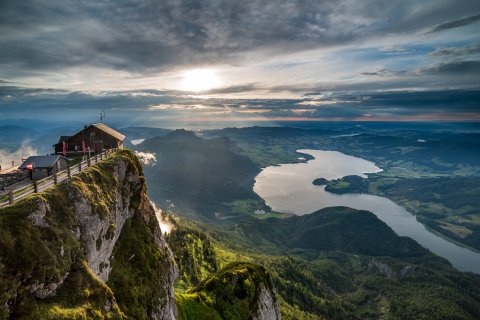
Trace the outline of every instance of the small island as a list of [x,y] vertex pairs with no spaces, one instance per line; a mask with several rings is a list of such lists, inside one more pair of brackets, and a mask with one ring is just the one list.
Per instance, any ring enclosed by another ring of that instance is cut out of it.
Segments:
[[359,176],[355,175],[350,175],[342,178],[336,179],[328,180],[324,178],[318,178],[313,181],[312,184],[318,186],[326,186],[325,191],[337,194],[352,193],[364,193],[368,192],[368,182],[363,178]]
[[368,184],[367,180],[359,176],[355,175],[349,175],[351,176],[346,176],[342,178],[337,179],[328,181],[326,186],[325,191],[330,192],[335,194],[356,193],[368,193]]
[[324,178],[319,178],[315,179],[312,183],[315,185],[319,186],[323,185],[327,185],[329,181],[330,180],[328,180]]

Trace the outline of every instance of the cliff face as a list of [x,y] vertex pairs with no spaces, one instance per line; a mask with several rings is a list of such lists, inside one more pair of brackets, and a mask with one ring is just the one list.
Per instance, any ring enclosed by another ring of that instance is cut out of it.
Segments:
[[258,295],[256,307],[253,312],[252,319],[260,320],[281,319],[280,311],[277,302],[276,294],[272,287],[269,287],[261,282],[259,285],[259,295]]
[[[75,231],[76,238],[81,242],[85,252],[86,259],[90,268],[102,281],[106,282],[111,271],[110,258],[114,247],[117,242],[126,220],[133,217],[138,208],[131,208],[130,203],[133,196],[141,196],[142,186],[138,170],[127,170],[125,161],[117,158],[113,167],[113,179],[119,183],[115,187],[110,190],[98,190],[103,195],[97,195],[98,199],[92,198],[88,199],[87,196],[95,196],[89,192],[84,192],[90,188],[85,178],[94,178],[93,176],[87,175],[78,179],[74,178],[73,184],[67,186],[69,197],[72,201],[74,211],[73,213],[78,225]],[[94,214],[99,211],[95,207],[99,200],[114,200],[110,204],[106,203],[105,211],[101,214]],[[89,183],[95,184],[97,181],[89,181]],[[105,192],[109,193],[107,196]]]
[[67,183],[21,201],[0,211],[0,318],[120,318],[131,317],[141,319],[175,319],[176,311],[173,286],[177,273],[173,257],[162,235],[153,209],[146,196],[146,187],[141,165],[133,154],[128,151],[121,151],[111,158],[87,169]]

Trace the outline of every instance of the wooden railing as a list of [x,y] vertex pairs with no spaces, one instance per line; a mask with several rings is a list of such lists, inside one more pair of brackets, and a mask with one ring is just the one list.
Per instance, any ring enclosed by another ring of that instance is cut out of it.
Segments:
[[86,168],[108,158],[114,152],[118,151],[118,149],[108,149],[99,154],[95,154],[94,156],[87,156],[87,159],[73,165],[69,166],[65,169],[43,179],[33,181],[27,185],[19,187],[16,189],[9,190],[8,194],[0,196],[0,208],[13,204],[19,200],[31,194],[42,192],[64,181],[69,180],[72,176],[77,174]]

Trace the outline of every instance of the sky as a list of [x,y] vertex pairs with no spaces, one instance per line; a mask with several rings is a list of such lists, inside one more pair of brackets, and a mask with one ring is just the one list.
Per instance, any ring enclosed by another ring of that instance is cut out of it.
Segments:
[[124,124],[158,126],[170,126],[198,123],[226,126],[262,122],[303,120],[312,121],[449,121],[480,120],[480,0],[364,0],[298,0],[286,1],[264,0],[234,1],[208,0],[197,1],[187,0],[28,0],[18,1],[0,0],[0,119],[36,118],[67,121],[71,119],[86,121],[97,119],[100,111],[105,110],[108,120]]

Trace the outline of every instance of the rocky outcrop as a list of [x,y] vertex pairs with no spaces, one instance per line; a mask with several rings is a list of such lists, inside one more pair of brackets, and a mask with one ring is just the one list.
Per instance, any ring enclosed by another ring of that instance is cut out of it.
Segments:
[[266,320],[281,319],[280,311],[277,302],[276,298],[276,294],[273,288],[269,288],[262,283],[259,284],[260,292],[257,301],[256,309],[253,312],[252,319],[257,320]]
[[208,297],[209,301],[214,301],[213,307],[223,318],[228,319],[234,315],[238,319],[244,319],[273,320],[281,318],[276,294],[271,277],[267,270],[263,267],[252,263],[240,262],[236,262],[228,265],[207,279],[201,282],[192,292],[197,294],[201,297]]
[[50,207],[47,202],[42,201],[38,201],[37,203],[38,209],[30,214],[28,215],[27,219],[29,219],[34,226],[41,227],[47,227],[49,226],[45,219],[45,218],[47,211],[50,211]]
[[[173,284],[179,276],[174,257],[162,233],[154,208],[146,196],[146,185],[140,162],[130,151],[120,151],[115,156],[84,170],[69,181],[46,191],[20,201],[14,205],[1,210],[0,241],[0,318],[85,318],[116,319],[133,318],[167,320],[176,319],[177,313]],[[260,319],[281,319],[275,292],[270,275],[263,267],[249,263],[234,263],[217,272],[216,260],[210,257],[212,266],[208,274],[215,273],[197,287],[200,297],[210,296],[209,301],[215,301],[214,309],[225,318]],[[197,237],[197,241],[207,241],[207,236],[200,237],[198,232],[191,230]],[[206,246],[208,252],[213,251],[212,246]]]
[[371,270],[379,273],[383,275],[388,278],[395,279],[402,278],[411,275],[415,273],[415,266],[411,265],[407,265],[397,270],[395,270],[387,264],[378,260],[374,259],[369,260],[368,268]]
[[[37,318],[75,317],[90,318],[136,318],[137,314],[129,312],[144,312],[142,318],[169,320],[176,318],[176,311],[173,284],[178,275],[173,256],[162,234],[156,218],[155,212],[146,195],[146,185],[141,164],[131,152],[124,150],[108,159],[88,168],[68,181],[53,188],[20,201],[14,205],[1,210],[0,269],[0,302],[0,318],[18,317]],[[138,285],[134,280],[117,276],[128,274],[137,275],[144,260],[152,261],[156,268],[140,270],[145,280],[135,299],[149,306],[144,308],[130,308],[127,295],[136,291]],[[122,251],[125,246],[133,243],[137,247],[142,246],[142,251],[135,254]],[[150,292],[155,292],[155,299],[146,299]],[[118,259],[114,256],[127,255],[132,258]],[[114,271],[117,277],[110,281]],[[38,305],[36,301],[46,301]]]
[[32,293],[36,298],[40,299],[44,299],[53,295],[56,293],[57,288],[59,288],[63,283],[70,273],[68,271],[58,282],[40,283],[37,281],[30,286],[30,293]]
[[138,194],[142,192],[142,186],[140,176],[140,172],[136,170],[127,170],[125,161],[120,158],[113,159],[112,176],[113,180],[117,182],[117,187],[110,191],[113,195],[114,200],[106,215],[98,214],[95,209],[95,203],[91,203],[76,185],[67,185],[69,196],[73,201],[74,216],[78,223],[78,230],[76,234],[77,239],[80,240],[84,248],[88,264],[97,277],[106,282],[111,269],[110,262],[110,258],[114,247],[120,235],[124,224],[127,219],[132,218],[135,213],[135,208],[130,207],[132,197],[145,196]]

